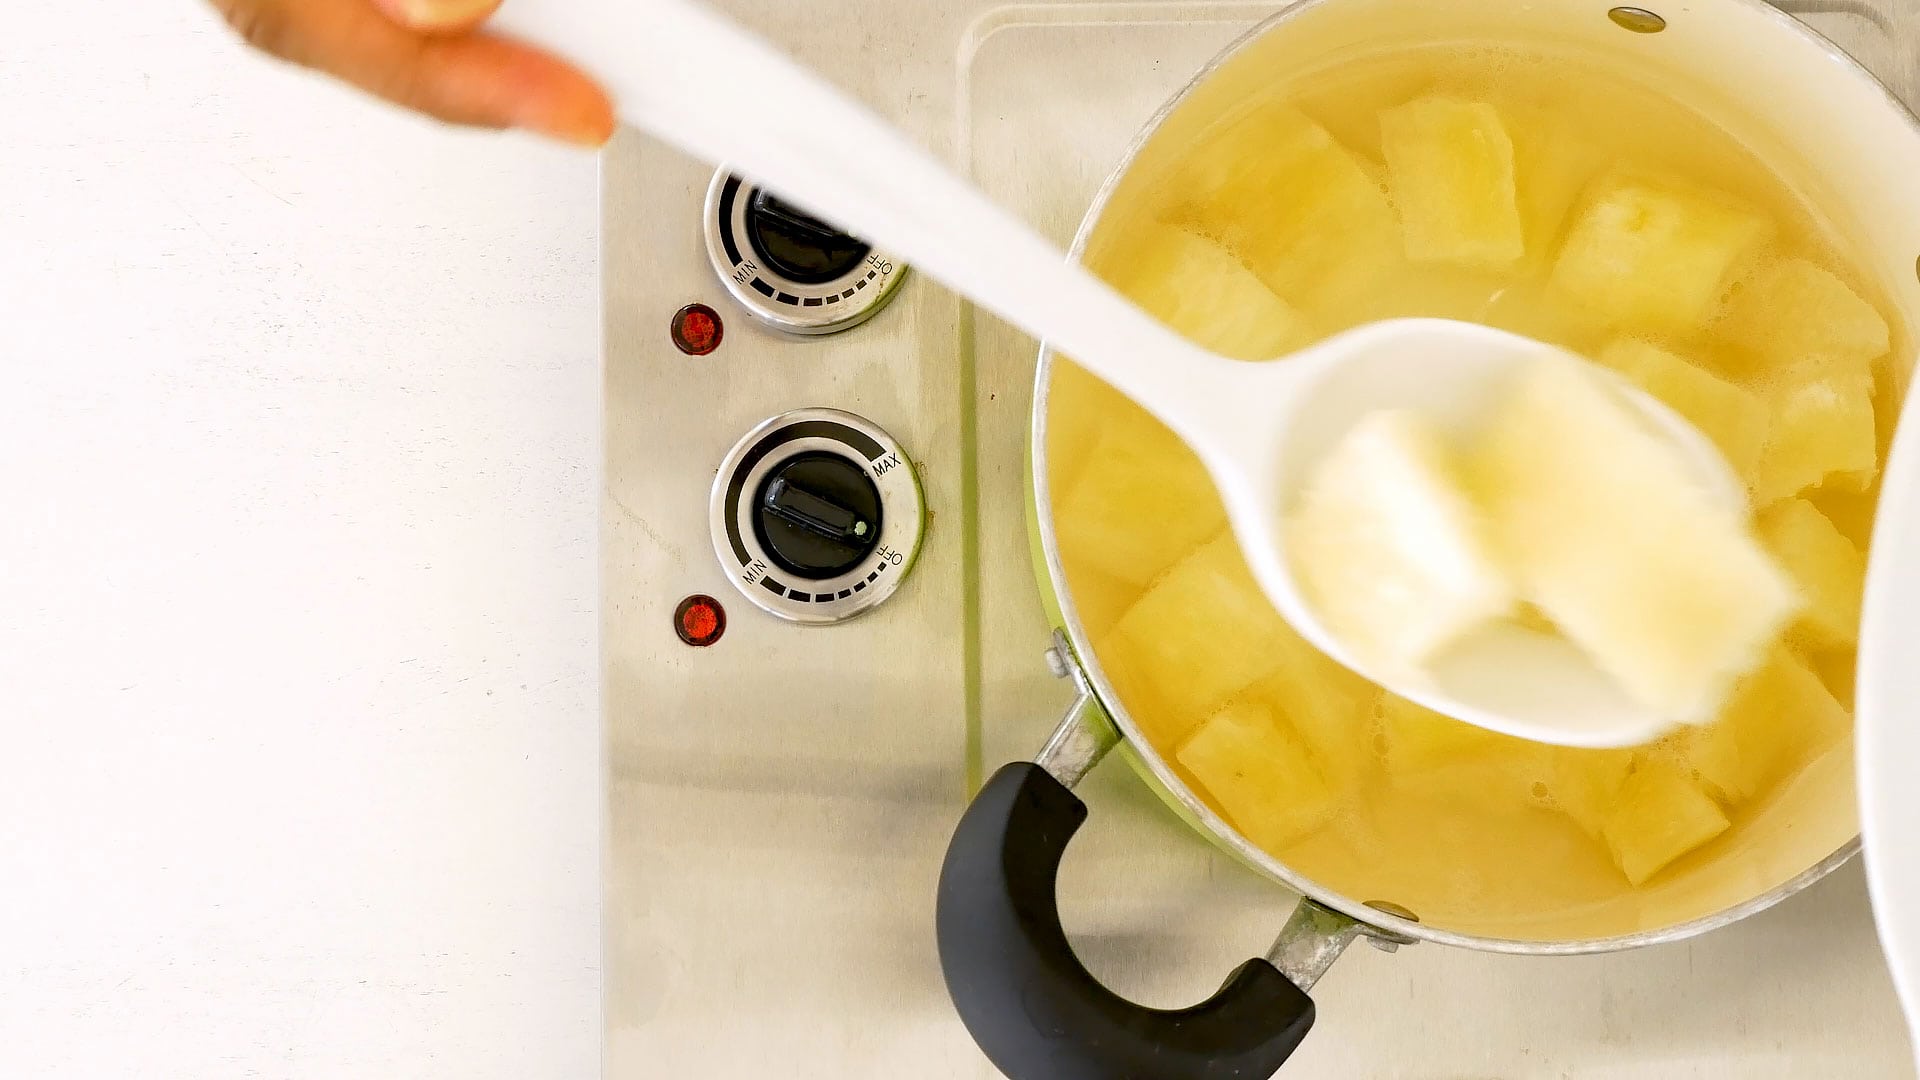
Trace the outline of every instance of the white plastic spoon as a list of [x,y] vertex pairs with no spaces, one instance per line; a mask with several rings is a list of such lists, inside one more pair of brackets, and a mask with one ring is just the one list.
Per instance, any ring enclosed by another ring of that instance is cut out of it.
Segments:
[[[873,114],[764,43],[690,0],[507,0],[490,27],[566,56],[608,87],[623,119],[702,159],[723,164],[905,260],[1058,349],[1150,410],[1196,451],[1220,489],[1234,531],[1255,577],[1285,619],[1328,656],[1423,705],[1480,727],[1542,742],[1595,747],[1641,743],[1674,725],[1635,703],[1575,647],[1561,639],[1519,628],[1477,636],[1422,680],[1373,669],[1325,628],[1296,585],[1283,546],[1282,516],[1311,464],[1361,417],[1380,408],[1412,408],[1453,427],[1469,427],[1520,365],[1560,350],[1510,333],[1443,319],[1394,320],[1349,331],[1272,365],[1236,362],[1198,348],[1143,313]],[[1632,390],[1634,402],[1689,455],[1704,488],[1743,504],[1745,490],[1705,436],[1665,407]]]

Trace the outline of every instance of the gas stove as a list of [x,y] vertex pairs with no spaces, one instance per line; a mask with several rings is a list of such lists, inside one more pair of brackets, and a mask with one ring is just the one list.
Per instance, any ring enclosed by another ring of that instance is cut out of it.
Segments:
[[[995,1077],[948,1004],[932,938],[935,881],[950,831],[984,771],[1034,752],[1073,694],[1042,659],[1051,637],[1028,556],[1023,460],[1036,344],[876,251],[743,182],[628,133],[610,147],[603,169],[606,483],[602,531],[607,822],[605,857],[605,1074],[610,1077]],[[1857,866],[1771,911],[1691,942],[1600,957],[1507,958],[1428,946],[1349,955],[1317,988],[1319,1023],[1286,1071],[1308,1077],[1906,1077],[1913,1059],[1877,948]],[[723,6],[881,111],[1065,247],[1095,190],[1143,122],[1207,59],[1281,5],[1231,2],[885,3],[789,4],[736,0]],[[1120,765],[1107,765],[1077,789],[1095,810],[1062,869],[1062,910],[1080,956],[1111,988],[1146,1004],[1177,1007],[1206,997],[1221,972],[1267,948],[1295,898],[1202,842]],[[1857,55],[1912,102],[1920,48],[1869,2],[1783,4]],[[714,78],[752,80],[714,57]]]

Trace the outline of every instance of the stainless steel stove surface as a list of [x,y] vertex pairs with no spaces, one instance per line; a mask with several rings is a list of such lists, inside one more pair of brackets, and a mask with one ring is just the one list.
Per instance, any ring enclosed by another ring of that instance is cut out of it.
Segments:
[[[627,133],[609,151],[603,173],[607,460],[603,536],[607,779],[605,1072],[608,1077],[994,1077],[947,1002],[933,945],[932,897],[948,834],[985,769],[1033,754],[1069,696],[1041,659],[1050,637],[1028,556],[1022,461],[1036,344],[870,250],[809,244],[819,224],[741,188],[721,208],[714,170]],[[1506,1078],[1907,1077],[1913,1062],[1854,866],[1778,908],[1690,943],[1569,960],[1501,957],[1433,947],[1351,952],[1318,987],[1319,1023],[1286,1072],[1303,1077]],[[901,124],[1065,246],[1096,187],[1142,122],[1209,57],[1279,6],[1267,3],[732,2],[724,6]],[[1078,789],[1095,810],[1062,869],[1061,902],[1077,951],[1114,990],[1166,1007],[1205,998],[1221,973],[1269,946],[1294,897],[1215,851],[1174,819],[1121,764],[1107,764]],[[1796,9],[1910,95],[1917,49],[1865,3],[1827,2]],[[717,469],[745,462],[738,491],[710,499]],[[714,57],[715,78],[753,78]]]

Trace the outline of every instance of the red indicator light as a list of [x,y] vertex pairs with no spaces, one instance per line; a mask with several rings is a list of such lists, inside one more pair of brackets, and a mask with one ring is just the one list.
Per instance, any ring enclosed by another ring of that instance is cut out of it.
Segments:
[[692,595],[681,601],[674,614],[675,631],[682,641],[694,647],[707,647],[718,641],[725,631],[726,626],[725,611],[716,599],[704,595]]
[[716,350],[722,342],[724,330],[720,317],[713,309],[703,304],[691,304],[677,311],[671,322],[671,335],[676,348],[690,356],[705,356]]

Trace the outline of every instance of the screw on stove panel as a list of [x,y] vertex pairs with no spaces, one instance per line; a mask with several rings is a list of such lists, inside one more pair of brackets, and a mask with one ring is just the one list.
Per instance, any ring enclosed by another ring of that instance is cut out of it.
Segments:
[[755,606],[786,620],[814,624],[841,622],[870,610],[894,594],[913,566],[924,536],[926,517],[922,490],[910,458],[887,432],[858,415],[830,409],[805,409],[779,415],[759,424],[733,447],[719,467],[710,500],[710,522],[715,552],[734,586]]
[[784,332],[809,335],[829,334],[855,327],[873,316],[890,301],[907,272],[901,262],[723,169],[716,174],[709,188],[704,211],[706,245],[712,265],[730,294],[756,319]]

